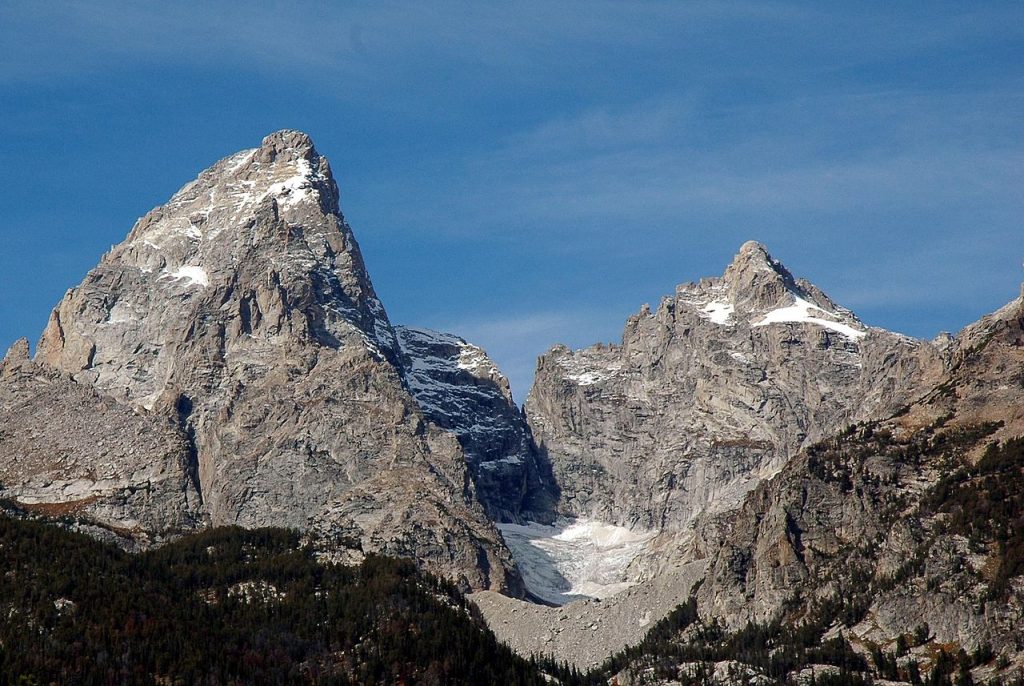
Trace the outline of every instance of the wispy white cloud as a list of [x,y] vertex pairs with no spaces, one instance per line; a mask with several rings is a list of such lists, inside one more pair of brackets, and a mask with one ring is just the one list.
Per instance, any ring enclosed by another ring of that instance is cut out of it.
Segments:
[[[497,155],[508,163],[493,166],[491,157],[481,161],[478,168],[515,169],[501,184],[505,193],[516,192],[518,210],[544,220],[606,215],[610,212],[627,216],[680,214],[688,210],[717,206],[737,210],[838,210],[892,203],[950,203],[985,194],[1004,195],[1016,186],[1024,165],[1024,124],[1012,114],[1024,111],[1024,97],[1015,92],[998,91],[935,95],[920,93],[834,94],[724,112],[699,111],[692,101],[646,103],[624,111],[588,110],[573,119],[559,118],[510,139]],[[729,129],[716,140],[707,133],[724,126]]]
[[[0,72],[2,80],[30,80],[85,73],[99,69],[137,66],[139,62],[223,67],[227,65],[263,70],[326,70],[331,73],[368,74],[417,63],[478,65],[485,68],[535,67],[559,60],[558,54],[581,43],[593,43],[606,49],[648,43],[660,21],[691,17],[718,18],[725,14],[710,3],[691,3],[687,8],[653,4],[643,9],[607,2],[557,5],[539,2],[497,3],[454,2],[425,5],[421,3],[323,3],[306,0],[267,3],[195,2],[170,3],[149,1],[126,3],[99,0],[87,3],[56,0],[52,2],[7,2],[0,9],[6,35]],[[726,14],[749,13],[752,6],[737,5]]]
[[583,154],[596,155],[616,151],[656,148],[676,139],[692,125],[697,103],[695,97],[683,95],[646,101],[619,106],[592,106],[572,115],[559,115],[529,130],[512,134],[503,143],[500,149],[489,154],[488,162],[507,160],[514,163],[524,160],[559,161],[566,157],[577,157]]
[[[723,77],[779,71],[798,65],[808,52],[820,52],[832,57],[810,67],[824,69],[848,68],[873,60],[930,49],[953,40],[986,40],[1022,35],[1019,7],[994,3],[981,8],[935,11],[935,5],[917,10],[878,6],[871,12],[859,7],[823,7],[791,2],[651,2],[638,5],[601,0],[554,3],[532,0],[503,3],[458,2],[434,3],[324,3],[305,0],[260,3],[210,2],[134,2],[53,0],[45,3],[13,0],[0,6],[0,20],[5,28],[0,77],[6,80],[47,78],[129,66],[140,61],[168,64],[234,66],[272,71],[306,69],[355,74],[437,66],[501,70],[503,75],[551,81],[582,58],[581,68],[613,67],[633,50],[653,58],[670,49],[682,66],[700,56],[701,79],[720,70]],[[738,49],[728,38],[753,31],[759,41]],[[750,52],[770,54],[773,59],[749,62]]]

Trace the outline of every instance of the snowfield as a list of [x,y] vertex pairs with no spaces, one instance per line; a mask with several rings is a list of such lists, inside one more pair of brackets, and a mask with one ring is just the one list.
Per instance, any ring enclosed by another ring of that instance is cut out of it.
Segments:
[[626,571],[631,561],[647,548],[657,531],[635,531],[598,521],[582,518],[574,520],[560,520],[551,526],[530,522],[525,525],[502,523],[496,524],[517,561],[528,590],[539,599],[557,605],[588,598],[605,598],[632,586],[636,582],[627,578]]
[[[865,336],[866,332],[835,320],[836,315],[798,296],[793,293],[794,304],[787,307],[779,308],[766,313],[762,320],[754,324],[754,326],[763,326],[773,323],[811,323],[837,332],[851,339],[856,340]],[[827,319],[815,314],[820,313],[825,316],[834,319]]]

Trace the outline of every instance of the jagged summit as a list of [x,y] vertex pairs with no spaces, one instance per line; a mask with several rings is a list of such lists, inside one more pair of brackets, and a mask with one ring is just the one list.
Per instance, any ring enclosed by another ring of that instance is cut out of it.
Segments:
[[[176,193],[165,206],[156,208],[138,221],[128,238],[129,242],[160,242],[176,235],[195,240],[201,238],[208,240],[224,235],[225,231],[243,225],[264,205],[273,206],[276,214],[286,221],[293,221],[301,210],[318,208],[324,214],[340,214],[338,191],[328,160],[317,153],[309,135],[284,129],[264,138],[260,147],[241,151],[217,162]],[[176,217],[179,221],[172,226],[167,226],[167,219]]]
[[797,278],[760,243],[746,242],[721,276],[681,285],[653,311],[646,307],[627,321],[620,346],[596,346],[574,351],[556,345],[539,361],[536,379],[525,406],[532,431],[551,458],[565,509],[575,514],[632,527],[682,529],[700,513],[728,508],[803,446],[862,416],[877,416],[903,404],[917,392],[918,371],[933,364],[935,353],[927,344],[863,325],[854,314],[835,304],[815,285]]
[[742,244],[726,271],[726,274],[739,274],[752,271],[774,271],[792,280],[792,277],[782,263],[772,257],[764,244],[754,240],[749,240]]
[[19,363],[29,360],[29,342],[27,338],[22,337],[15,341],[9,348],[3,359],[4,362]]
[[[195,484],[201,516],[212,524],[277,525],[312,530],[332,541],[339,535],[362,540],[363,549],[411,556],[470,587],[518,587],[514,563],[485,514],[455,435],[425,421],[424,411],[402,382],[409,363],[368,275],[355,237],[340,211],[338,189],[328,162],[304,132],[285,130],[269,134],[259,147],[241,151],[217,162],[144,217],[54,309],[37,348],[36,361],[67,373],[75,381],[143,415],[172,424],[189,443],[181,482]],[[78,496],[116,499],[148,477],[142,466],[152,455],[127,455],[125,470],[137,469],[139,476],[111,494],[89,481],[76,487]],[[135,514],[129,508],[107,522],[123,529]],[[63,499],[55,486],[31,497]],[[59,485],[63,472],[57,467],[47,479]]]
[[823,328],[854,341],[866,335],[868,330],[852,312],[835,304],[826,294],[813,284],[797,278],[761,244],[755,241],[747,241],[740,249],[721,277],[703,280],[697,284],[689,283],[678,286],[674,304],[696,312],[704,319],[719,325],[756,327],[774,324],[807,324]]
[[753,307],[776,305],[778,298],[788,292],[803,294],[801,288],[787,268],[779,261],[773,258],[762,244],[755,241],[746,241],[726,269],[721,279],[728,288],[730,297],[738,300],[749,301]]
[[[258,340],[280,343],[285,337],[303,343],[336,348],[351,344],[395,361],[398,351],[393,330],[369,278],[357,243],[338,206],[338,190],[327,160],[316,152],[308,135],[294,131],[280,131],[266,137],[259,148],[244,150],[219,161],[138,221],[125,241],[111,250],[78,289],[72,290],[54,312],[37,350],[37,357],[127,399],[151,406],[168,386],[182,383],[167,367],[180,349],[181,338],[201,338],[215,331],[226,357]],[[199,332],[192,326],[198,315],[205,326]],[[131,384],[119,377],[130,368]]]
[[261,154],[266,156],[268,161],[272,161],[274,156],[290,151],[298,152],[302,156],[309,160],[308,155],[316,155],[315,146],[310,136],[304,132],[292,129],[282,129],[268,135],[262,140],[260,148]]

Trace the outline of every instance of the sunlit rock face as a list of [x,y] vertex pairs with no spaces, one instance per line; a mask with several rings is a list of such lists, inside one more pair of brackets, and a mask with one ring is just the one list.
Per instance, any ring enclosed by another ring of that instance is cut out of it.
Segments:
[[79,519],[90,533],[107,540],[116,540],[132,548],[156,543],[201,524],[201,502],[186,434],[170,419],[149,413],[138,413],[89,386],[75,382],[61,372],[29,360],[27,339],[19,340],[0,364],[0,497],[32,513]]
[[[740,508],[701,527],[708,576],[697,594],[701,611],[735,628],[749,622],[799,616],[823,598],[858,597],[864,611],[851,613],[837,629],[859,641],[888,644],[924,625],[930,628],[928,646],[956,646],[970,652],[985,646],[1020,661],[1024,646],[1019,629],[1024,621],[1024,581],[1018,565],[1000,592],[992,569],[1014,564],[997,528],[1021,513],[1009,504],[1020,497],[1020,437],[1024,435],[1024,297],[1019,297],[945,341],[948,354],[946,370],[934,384],[894,416],[831,437],[824,443],[798,455],[774,478],[750,493]],[[991,517],[993,499],[1005,504],[1000,517]],[[985,456],[998,454],[997,447],[1010,451],[997,460]]]
[[372,286],[353,233],[340,212],[338,189],[328,162],[301,131],[281,131],[268,136],[259,147],[220,160],[136,223],[125,241],[114,247],[75,289],[70,290],[54,310],[38,346],[36,361],[61,371],[136,411],[168,417],[187,439],[203,519],[213,524],[272,525],[312,530],[324,538],[359,539],[364,550],[408,556],[470,588],[521,589],[513,560],[481,506],[458,437],[428,421],[406,387],[410,357],[400,349],[393,327]]
[[797,450],[859,419],[886,416],[905,404],[941,369],[940,352],[930,344],[865,325],[850,311],[836,304],[815,286],[793,275],[758,243],[747,242],[721,277],[681,285],[653,311],[646,306],[627,321],[621,344],[574,351],[557,345],[539,360],[536,379],[524,409],[541,453],[551,461],[561,496],[560,511],[638,530],[685,531],[699,515],[733,509],[752,488],[778,471]]

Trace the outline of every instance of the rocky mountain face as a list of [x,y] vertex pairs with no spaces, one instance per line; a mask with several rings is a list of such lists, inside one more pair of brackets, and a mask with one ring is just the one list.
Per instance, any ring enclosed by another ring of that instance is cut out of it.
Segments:
[[[494,522],[520,534],[547,578],[584,588],[592,570],[628,568],[628,579],[600,579],[622,592],[557,608],[542,607],[487,591],[474,596],[496,635],[525,653],[546,653],[588,668],[627,644],[644,640],[647,648],[613,661],[620,684],[656,665],[658,682],[691,681],[698,672],[717,684],[786,678],[805,683],[809,640],[826,666],[912,682],[915,669],[936,671],[945,652],[964,650],[978,656],[956,660],[977,679],[999,678],[987,655],[1024,665],[1024,518],[1024,296],[953,337],[926,343],[868,326],[750,241],[720,277],[678,286],[674,295],[628,319],[620,345],[553,349],[540,359],[535,384],[522,412],[514,405],[506,380],[481,349],[449,334],[392,325],[373,288],[352,232],[343,217],[331,168],[303,133],[281,130],[251,149],[223,159],[143,218],[56,307],[31,360],[26,340],[15,345],[0,364],[0,498],[41,515],[72,518],[92,534],[141,548],[208,525],[285,526],[303,530],[328,556],[357,542],[363,550],[411,558],[468,589],[525,594],[519,569]],[[755,639],[765,651],[756,665],[739,650]],[[577,548],[591,550],[587,559],[562,559]]]
[[[417,358],[400,344],[370,281],[352,231],[340,213],[337,187],[329,166],[304,133],[285,130],[268,136],[259,147],[224,158],[143,218],[56,307],[37,347],[37,365],[57,370],[81,387],[119,402],[136,425],[169,416],[185,448],[167,459],[187,465],[177,494],[158,505],[172,519],[187,520],[196,512],[210,524],[273,525],[312,530],[323,538],[356,538],[366,550],[416,558],[433,570],[461,580],[466,588],[520,589],[515,564],[481,505],[465,453],[455,436],[429,421],[404,384],[416,380]],[[17,492],[31,475],[23,466],[25,452],[39,453],[40,443],[5,444],[5,464]],[[115,470],[121,479],[147,468],[154,456],[140,448]],[[76,498],[93,498],[104,487],[99,474],[76,489]],[[479,441],[467,440],[478,474],[489,459]],[[519,439],[512,435],[500,459],[513,459]],[[518,511],[514,494],[492,509]],[[71,479],[55,466],[56,477]]]
[[[938,640],[975,650],[981,643],[1006,644],[1004,629],[1024,621],[1024,581],[1018,576],[1024,569],[1024,519],[1010,505],[1024,506],[1024,450],[1017,444],[1024,431],[1024,299],[1020,299],[968,328],[955,339],[951,372],[927,394],[891,419],[860,424],[801,453],[775,478],[758,487],[737,512],[710,523],[701,531],[711,565],[700,597],[708,613],[734,624],[771,618],[794,605],[794,598],[807,605],[837,597],[858,605],[848,618],[854,635],[889,640],[925,622]],[[1014,649],[1024,650],[1018,635]]]
[[942,368],[941,352],[932,345],[867,326],[810,283],[795,278],[758,243],[747,242],[721,277],[681,285],[652,312],[647,306],[627,321],[621,344],[574,351],[558,345],[539,360],[535,383],[524,408],[540,449],[553,465],[563,511],[637,528],[677,531],[691,525],[698,514],[726,511],[739,505],[746,493],[779,470],[798,451],[858,420],[885,416],[911,401]]
[[[602,678],[623,684],[862,683],[869,679],[891,683],[1017,683],[1024,674],[1024,432],[1024,295],[933,348],[945,366],[928,382],[936,367],[924,366],[917,397],[885,416],[854,421],[831,435],[799,449],[776,473],[753,488],[733,510],[706,513],[695,521],[695,539],[676,551],[676,562],[605,602],[588,601],[546,611],[488,593],[478,594],[478,603],[496,634],[525,654],[547,653],[588,668],[627,645],[640,644],[602,664]],[[632,618],[654,628],[642,638],[629,626]]]
[[[948,340],[949,368],[932,389],[890,418],[859,423],[800,452],[775,476],[752,491],[738,510],[709,519],[701,525],[699,552],[709,565],[695,596],[702,626],[716,621],[733,631],[750,634],[748,622],[784,629],[763,629],[759,640],[774,656],[786,649],[769,637],[797,637],[795,627],[818,646],[848,644],[844,673],[852,666],[859,676],[898,682],[961,683],[1018,683],[1024,670],[1024,482],[1024,295]],[[619,683],[673,683],[698,668],[716,673],[724,663],[669,659],[659,665],[644,655],[622,672]],[[770,681],[768,670],[742,660],[710,682]],[[661,654],[696,655],[702,632],[690,630],[677,633]],[[803,682],[816,675],[840,673],[837,650],[824,662],[782,675]]]
[[0,496],[15,500],[25,509],[52,516],[77,515],[89,522],[89,531],[100,538],[130,540],[144,544],[158,542],[175,533],[196,527],[202,517],[196,470],[185,433],[170,419],[149,413],[139,413],[56,370],[30,361],[28,340],[23,339],[15,344],[0,363],[0,456]]
[[[712,562],[708,549],[724,519],[747,501],[758,485],[772,478],[806,448],[854,423],[892,416],[940,380],[956,343],[929,344],[865,325],[812,284],[796,278],[755,241],[744,244],[722,277],[682,285],[653,312],[646,307],[628,321],[621,344],[574,351],[559,345],[539,360],[536,382],[524,408],[540,453],[552,463],[563,513],[589,520],[618,524],[645,534],[646,542],[618,580],[630,591],[579,611],[583,628],[565,622],[552,634],[529,618],[538,614],[512,601],[484,602],[481,607],[498,636],[527,652],[547,652],[589,667],[602,659],[598,651],[579,649],[600,634],[604,655],[637,640],[636,631],[603,632],[609,606],[655,623],[686,598],[697,572]],[[546,572],[561,572],[555,559]],[[526,566],[527,579],[538,576]],[[666,589],[679,595],[667,599]]]
[[396,326],[395,330],[402,355],[403,380],[429,421],[454,434],[461,444],[479,496],[493,520],[503,522],[520,521],[525,518],[541,521],[550,519],[555,499],[550,468],[539,460],[523,413],[516,405],[507,379],[481,349],[454,335],[416,328]]

